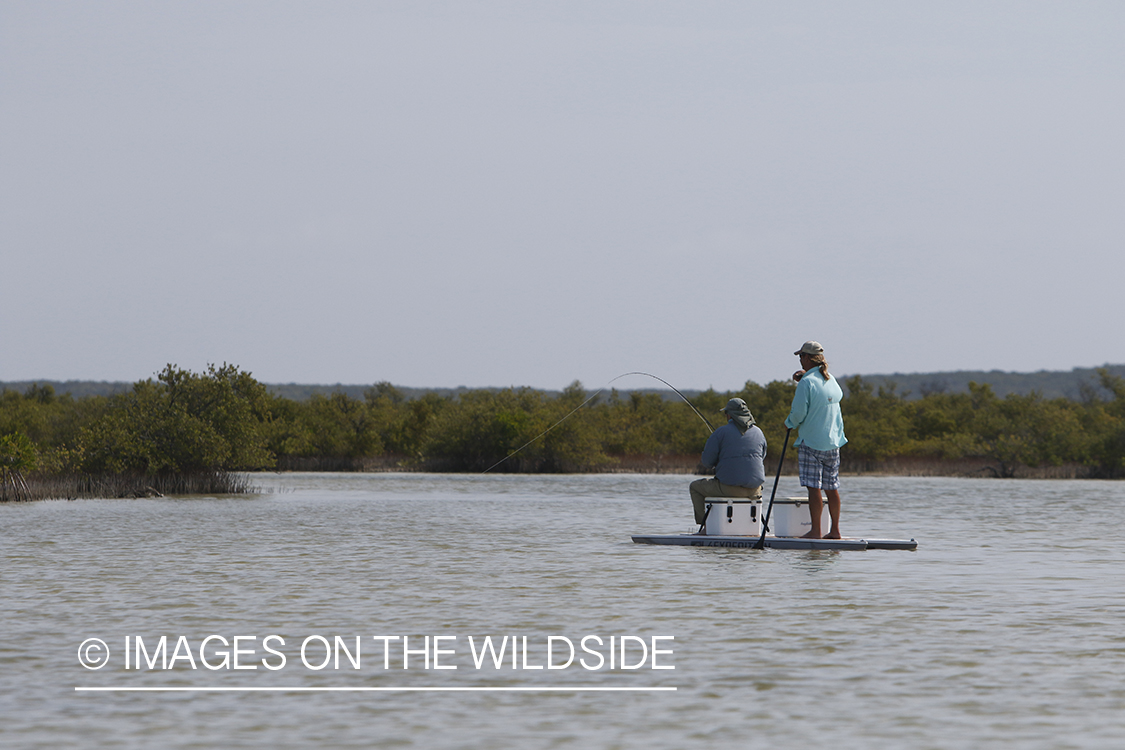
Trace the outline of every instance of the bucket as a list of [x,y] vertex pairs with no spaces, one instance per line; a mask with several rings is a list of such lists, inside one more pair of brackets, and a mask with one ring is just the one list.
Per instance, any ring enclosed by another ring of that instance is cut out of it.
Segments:
[[[769,521],[770,530],[776,537],[799,537],[811,531],[811,518],[807,498],[792,498],[775,499]],[[821,530],[822,534],[827,534],[831,527],[831,523],[827,503],[822,506]]]
[[730,498],[707,498],[707,505],[710,509],[706,518],[705,531],[707,535],[718,536],[760,536],[761,529],[762,499]]

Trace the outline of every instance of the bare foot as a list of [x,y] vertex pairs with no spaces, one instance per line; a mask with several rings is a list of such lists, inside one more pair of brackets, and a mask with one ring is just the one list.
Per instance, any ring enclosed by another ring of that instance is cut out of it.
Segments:
[[820,534],[815,534],[811,531],[803,535],[799,538],[812,539],[818,539],[822,538]]
[[822,537],[825,539],[842,539],[841,535],[838,530],[836,531],[830,532]]

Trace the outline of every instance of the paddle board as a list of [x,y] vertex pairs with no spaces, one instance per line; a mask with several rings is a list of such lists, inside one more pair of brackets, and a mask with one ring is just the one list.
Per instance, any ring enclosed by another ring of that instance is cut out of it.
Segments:
[[[898,550],[915,550],[918,544],[914,539],[906,540],[882,539],[806,539],[795,537],[779,537],[768,535],[763,540],[763,547],[778,549],[789,549],[862,550],[875,549]],[[635,535],[631,537],[634,542],[640,544],[733,548],[753,548],[757,546],[759,538],[750,536],[731,536],[696,534],[675,534],[671,535]]]

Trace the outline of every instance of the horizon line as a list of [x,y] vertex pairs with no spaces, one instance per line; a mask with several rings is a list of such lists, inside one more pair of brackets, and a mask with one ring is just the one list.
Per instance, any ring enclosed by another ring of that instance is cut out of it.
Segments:
[[[1095,371],[1102,368],[1125,367],[1125,363],[1106,363],[1100,365],[1076,366],[1069,369],[1040,369],[1031,371],[991,369],[967,369],[880,373],[842,373],[840,377],[852,377],[856,375],[866,378],[904,376],[939,375],[952,375],[964,373],[1031,375],[1046,373],[1068,374],[1080,370]],[[392,387],[418,391],[501,390],[512,388],[528,388],[541,391],[560,391],[565,389],[521,384],[475,386],[460,385],[454,386],[417,386],[391,382]],[[137,380],[82,378],[24,378],[7,380],[0,379],[0,384],[43,383],[93,383],[113,385],[133,385]],[[384,381],[372,381],[345,383],[341,381],[331,382],[265,381],[254,378],[267,387],[281,386],[370,388]],[[669,389],[657,387],[629,389],[635,391],[664,391]],[[713,385],[706,388],[688,386],[680,390],[701,391],[713,389]],[[598,390],[584,385],[585,390]],[[153,379],[151,374],[147,379]]]

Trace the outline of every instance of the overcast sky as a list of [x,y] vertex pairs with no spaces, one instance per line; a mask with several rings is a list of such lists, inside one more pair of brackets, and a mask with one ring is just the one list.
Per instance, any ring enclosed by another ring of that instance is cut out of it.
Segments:
[[[210,362],[238,364],[264,382],[390,382],[410,386],[563,386],[576,378],[592,389],[629,370],[647,370],[680,387],[729,389],[789,376],[803,340],[818,339],[837,374],[990,369],[1028,371],[1125,362],[1121,289],[1125,258],[1125,3],[1119,2],[519,2],[0,2],[0,379],[142,379],[171,362],[197,371]],[[623,388],[655,385],[626,378]]]

